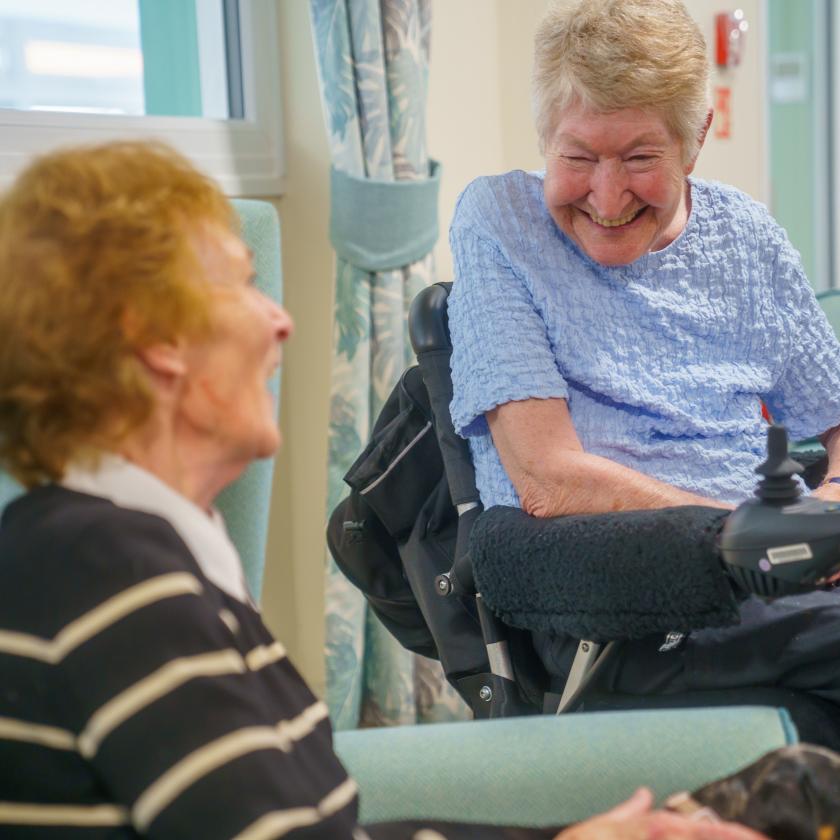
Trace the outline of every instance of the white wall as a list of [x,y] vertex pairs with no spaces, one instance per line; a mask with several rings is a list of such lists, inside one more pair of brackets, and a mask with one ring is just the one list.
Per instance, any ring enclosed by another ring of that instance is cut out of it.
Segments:
[[[288,0],[278,4],[288,190],[278,203],[283,231],[283,262],[286,302],[297,323],[297,331],[287,350],[283,373],[282,424],[286,442],[278,462],[263,602],[266,619],[316,690],[323,690],[323,589],[326,465],[333,259],[327,236],[329,161],[309,25],[307,1]],[[473,178],[481,174],[541,166],[530,115],[529,84],[532,36],[547,0],[434,0],[429,103],[429,149],[444,164],[440,203],[441,237],[435,251],[440,279],[452,279],[446,234],[457,194]],[[767,198],[763,92],[764,88],[762,0],[739,0],[751,23],[744,65],[715,80],[732,84],[734,109],[732,140],[709,140],[698,165],[697,174],[729,181],[761,199]],[[687,0],[710,40],[714,7],[703,0]]]

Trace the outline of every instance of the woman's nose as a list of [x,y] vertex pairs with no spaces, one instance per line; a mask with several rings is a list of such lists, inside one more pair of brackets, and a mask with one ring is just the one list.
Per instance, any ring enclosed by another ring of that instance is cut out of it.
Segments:
[[627,210],[630,199],[628,192],[628,182],[625,170],[620,161],[602,161],[595,166],[590,183],[590,191],[588,202],[598,215],[604,219],[611,220],[619,218]]
[[294,331],[294,323],[290,314],[280,305],[269,298],[266,298],[269,308],[269,314],[276,339],[280,344],[290,338]]

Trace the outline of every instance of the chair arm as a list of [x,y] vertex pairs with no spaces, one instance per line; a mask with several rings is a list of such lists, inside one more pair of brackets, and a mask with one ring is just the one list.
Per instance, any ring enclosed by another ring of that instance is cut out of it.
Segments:
[[691,790],[745,766],[767,752],[798,740],[786,711],[765,707],[587,713],[558,717],[544,716],[347,731],[335,734],[335,749],[360,788],[362,823],[407,819],[434,819],[530,826],[565,825],[605,810],[629,796],[640,784],[650,786],[659,800],[678,790]]
[[16,498],[25,490],[16,482],[6,473],[0,470],[0,517],[6,505]]

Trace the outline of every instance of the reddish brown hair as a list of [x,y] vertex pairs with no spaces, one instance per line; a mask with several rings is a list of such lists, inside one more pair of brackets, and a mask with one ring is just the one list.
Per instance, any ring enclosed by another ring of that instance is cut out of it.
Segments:
[[209,325],[209,300],[199,281],[191,234],[197,224],[210,221],[234,229],[235,213],[217,186],[174,150],[162,144],[123,142],[59,151],[36,159],[0,198],[0,463],[26,486],[60,478],[67,463],[81,447],[112,444],[150,418],[154,400],[135,350],[153,343],[199,333]]

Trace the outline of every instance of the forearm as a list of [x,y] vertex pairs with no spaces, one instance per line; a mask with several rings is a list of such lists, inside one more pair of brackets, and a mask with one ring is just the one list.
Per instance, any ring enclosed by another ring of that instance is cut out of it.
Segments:
[[705,505],[726,508],[730,506],[696,494],[688,492],[602,457],[581,451],[562,450],[550,454],[535,470],[520,470],[515,483],[524,510],[534,516],[545,517],[562,515],[600,513],[627,510],[653,509],[684,505]]
[[585,452],[577,435],[564,399],[532,399],[507,403],[486,414],[494,442],[502,463],[518,494],[522,507],[527,513],[538,517],[663,508],[686,505],[706,505],[725,508],[729,506],[680,489],[603,457]]

